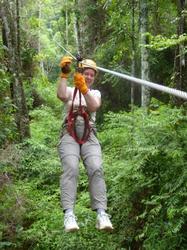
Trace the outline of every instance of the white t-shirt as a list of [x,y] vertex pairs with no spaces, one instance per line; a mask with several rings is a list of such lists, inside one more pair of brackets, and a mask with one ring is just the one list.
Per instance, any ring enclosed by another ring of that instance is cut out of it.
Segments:
[[[72,87],[67,87],[68,92],[71,92],[71,96],[69,100],[65,103],[65,109],[66,117],[71,107],[72,103],[73,96],[74,90],[76,88]],[[90,92],[92,95],[97,97],[101,98],[101,94],[99,90],[95,90],[91,89]],[[79,105],[79,93],[78,90],[74,101],[74,108],[78,107]],[[87,107],[87,105],[83,94],[81,94],[81,105],[85,107]],[[96,118],[96,112],[92,112],[90,113],[91,119],[91,121],[95,122]]]

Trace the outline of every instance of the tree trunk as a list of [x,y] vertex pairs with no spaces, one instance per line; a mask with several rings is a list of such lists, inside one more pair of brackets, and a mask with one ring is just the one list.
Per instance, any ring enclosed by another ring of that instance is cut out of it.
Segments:
[[[132,54],[131,71],[131,75],[134,76],[135,76],[135,2],[136,1],[132,0],[132,34],[131,38],[132,46]],[[133,99],[135,99],[134,95],[135,97],[135,87],[133,82],[131,82],[131,108],[133,109],[134,104],[135,100]]]
[[[175,84],[177,89],[187,91],[187,56],[185,53],[185,48],[186,44],[182,43],[178,45],[176,49],[175,64],[175,79],[174,77]],[[187,20],[184,11],[186,11],[187,7],[187,1],[185,0],[177,0],[176,5],[177,3],[178,15],[178,21],[179,19],[178,26],[178,32],[177,30],[178,36],[179,36],[185,33],[187,33]],[[176,99],[175,97],[175,103],[179,105],[183,102],[181,99]]]
[[[147,35],[148,29],[148,5],[147,0],[140,0],[140,30],[141,38],[140,36],[141,50],[141,78],[145,80],[149,80],[149,64],[148,60],[149,56],[148,50],[146,47],[146,46],[148,43]],[[147,86],[142,86],[141,103],[141,104],[143,107],[147,107],[149,105],[150,101],[150,88],[146,87]]]
[[76,6],[79,10],[81,14],[82,19],[80,23],[80,28],[81,36],[83,39],[82,46],[83,52],[83,56],[88,57],[92,57],[95,50],[98,45],[103,38],[102,36],[102,32],[104,27],[105,15],[105,11],[103,8],[102,4],[99,3],[99,1],[93,0],[79,0],[77,6]]
[[0,11],[6,43],[8,55],[8,69],[12,76],[12,87],[10,86],[12,90],[12,95],[13,103],[15,107],[15,120],[19,137],[19,141],[22,141],[26,137],[30,136],[29,123],[29,119],[28,112],[25,99],[24,90],[22,85],[21,74],[20,51],[20,46],[19,13],[19,2],[20,1],[16,0],[15,13],[7,13],[10,8],[8,1],[2,1]]
[[16,24],[16,29],[17,45],[17,54],[19,62],[20,67],[21,66],[21,62],[20,47],[20,20],[19,7],[20,9],[19,4],[19,0],[16,0],[16,17],[17,21],[15,22]]
[[[74,15],[74,29],[76,44],[77,50],[80,55],[82,55],[83,52],[82,45],[81,33],[79,21],[79,16],[77,12],[79,11],[76,8]],[[78,2],[79,1],[75,0],[75,6],[78,6]]]
[[69,24],[68,17],[68,13],[67,0],[65,0],[65,16],[66,30],[66,46],[68,49],[69,43],[69,25],[68,22]]
[[[42,53],[41,52],[41,26],[42,10],[42,5],[41,1],[39,1],[38,6],[38,17],[39,21],[38,36],[38,54]],[[44,64],[43,59],[40,59],[39,65],[40,63],[40,68],[43,74],[45,74]]]
[[155,36],[160,34],[162,33],[161,26],[160,14],[159,7],[159,0],[155,0],[154,2],[153,9],[153,20],[154,26],[151,28],[153,28],[152,32],[154,36],[155,34]]

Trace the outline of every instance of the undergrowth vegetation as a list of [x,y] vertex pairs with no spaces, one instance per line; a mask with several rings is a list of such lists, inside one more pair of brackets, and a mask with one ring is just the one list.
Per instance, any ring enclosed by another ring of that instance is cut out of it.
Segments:
[[98,136],[102,144],[105,175],[108,192],[108,204],[115,230],[110,234],[98,232],[95,228],[96,215],[90,208],[90,203],[88,191],[87,178],[83,165],[80,165],[80,175],[76,210],[76,214],[81,229],[78,233],[68,234],[63,231],[63,214],[60,204],[59,178],[61,174],[61,168],[58,156],[57,149],[61,124],[61,116],[49,106],[43,106],[31,112],[31,138],[20,144],[11,146],[1,151],[0,186],[0,214],[0,249],[59,249],[67,250],[78,249],[82,250],[101,249],[111,250],[118,249],[146,249],[150,250],[181,249],[187,249],[187,238],[186,233],[187,223],[187,124],[186,111],[182,108],[169,107],[153,101],[148,111],[138,108],[132,112],[110,113],[106,114],[104,124]]

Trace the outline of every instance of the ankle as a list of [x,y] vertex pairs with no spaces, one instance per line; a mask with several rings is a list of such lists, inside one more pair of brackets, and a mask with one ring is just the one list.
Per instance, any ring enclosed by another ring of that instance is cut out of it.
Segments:
[[74,213],[73,209],[69,208],[71,209],[67,209],[64,211],[65,215],[68,214],[74,214]]
[[105,213],[105,209],[101,208],[100,208],[98,209],[97,210],[97,214],[100,214]]

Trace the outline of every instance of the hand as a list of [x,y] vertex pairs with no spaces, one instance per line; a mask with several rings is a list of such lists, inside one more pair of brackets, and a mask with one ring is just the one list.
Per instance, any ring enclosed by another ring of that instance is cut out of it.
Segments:
[[61,78],[68,78],[69,73],[71,72],[71,68],[70,68],[72,61],[72,57],[68,56],[64,56],[61,60],[60,65],[59,65],[61,68],[62,73],[61,74]]
[[84,76],[80,73],[75,73],[74,76],[74,83],[75,87],[76,87],[80,90],[83,95],[85,95],[88,91],[89,90],[86,84]]

